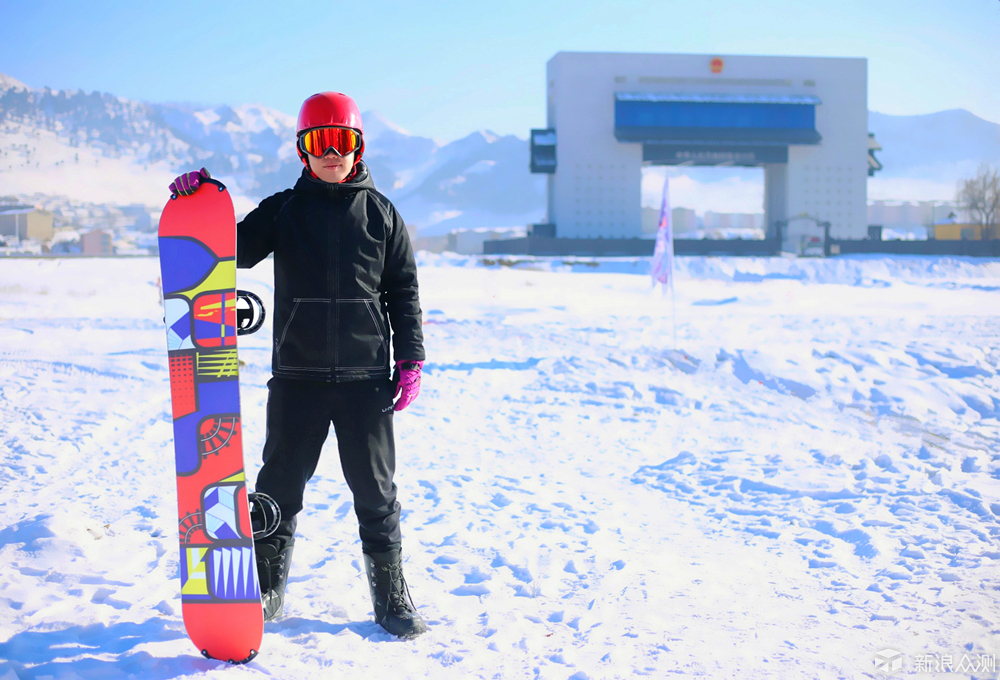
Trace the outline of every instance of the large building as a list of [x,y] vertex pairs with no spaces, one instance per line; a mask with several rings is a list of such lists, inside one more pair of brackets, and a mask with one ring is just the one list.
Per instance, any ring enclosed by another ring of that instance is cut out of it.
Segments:
[[866,59],[719,55],[588,53],[559,52],[547,64],[547,129],[532,130],[532,171],[548,173],[548,220],[559,238],[629,238],[642,236],[641,183],[643,165],[762,166],[765,180],[764,210],[766,235],[773,236],[780,222],[787,239],[816,230],[815,221],[829,222],[833,238],[864,238],[867,234],[866,193],[869,164],[869,139],[867,127],[867,63]]
[[0,237],[4,237],[6,241],[19,242],[24,239],[33,239],[43,241],[52,239],[54,231],[54,218],[52,213],[27,205],[0,205]]

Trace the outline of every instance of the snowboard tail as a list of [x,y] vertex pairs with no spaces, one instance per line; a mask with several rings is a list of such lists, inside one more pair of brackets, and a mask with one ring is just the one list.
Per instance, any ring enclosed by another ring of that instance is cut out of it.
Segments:
[[[248,648],[245,640],[260,638],[262,628],[258,628],[255,619],[262,617],[260,601],[253,603],[235,603],[223,605],[221,612],[216,605],[184,604],[183,611],[185,626],[191,639],[205,657],[226,661],[231,664],[242,664],[253,660],[258,654],[258,648]],[[219,639],[218,630],[220,617],[226,621],[226,639]]]
[[245,663],[257,655],[262,637],[263,621],[243,463],[237,353],[237,303],[235,254],[236,239],[235,218],[231,199],[224,186],[209,179],[191,196],[170,199],[162,214],[158,230],[173,414],[178,511],[182,612],[187,633],[203,655],[232,663]]

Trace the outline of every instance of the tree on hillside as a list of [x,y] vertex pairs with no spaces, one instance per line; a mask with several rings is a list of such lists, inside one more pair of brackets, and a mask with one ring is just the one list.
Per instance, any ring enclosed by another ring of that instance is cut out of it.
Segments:
[[993,238],[1000,237],[1000,231],[997,227],[1000,222],[1000,170],[984,163],[978,169],[975,177],[960,181],[957,196],[957,201],[960,207],[968,213],[975,224],[982,225],[984,232],[983,238]]

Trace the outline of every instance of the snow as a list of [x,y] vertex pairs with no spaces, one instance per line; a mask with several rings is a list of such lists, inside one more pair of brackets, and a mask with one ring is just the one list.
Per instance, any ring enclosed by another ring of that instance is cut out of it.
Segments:
[[19,90],[25,90],[30,89],[24,83],[12,77],[2,73],[0,73],[0,92],[10,89]]
[[[40,192],[52,197],[60,197],[78,202],[112,204],[142,203],[148,205],[162,205],[169,197],[168,186],[178,174],[169,160],[150,163],[143,159],[142,149],[114,150],[87,144],[71,147],[57,130],[48,130],[7,123],[0,136],[0,151],[4,154],[0,160],[0,195],[31,195]],[[234,189],[233,199],[238,214],[255,208],[257,203]],[[229,186],[237,186],[232,176],[222,173],[220,167],[217,178]]]
[[615,92],[616,101],[663,102],[673,102],[740,103],[793,105],[822,105],[822,100],[814,95],[731,94],[711,93],[698,93],[642,92]]
[[[146,165],[133,154],[105,155],[100,150],[88,145],[72,147],[59,137],[56,131],[44,130],[32,130],[23,126],[10,126],[2,137],[6,153],[0,164],[0,188],[6,194],[31,194],[41,187],[48,188],[47,194],[67,195],[71,199],[98,203],[119,201],[123,196],[131,197],[133,201],[148,203],[163,203],[165,188],[175,175],[165,162]],[[31,153],[18,153],[15,149],[32,149]]]
[[432,226],[440,222],[458,217],[464,213],[460,210],[445,210],[443,211],[437,211],[430,214],[428,218],[428,226]]
[[462,175],[482,173],[490,170],[496,165],[496,161],[483,159],[478,161],[462,171]]
[[259,104],[244,104],[233,107],[242,123],[239,130],[252,133],[261,132],[270,129],[279,129],[293,132],[296,124],[296,119],[289,115]]
[[[0,269],[0,395],[3,405],[0,528],[0,678],[345,677],[457,678],[876,677],[875,654],[899,651],[909,674],[920,656],[996,654],[1000,495],[1000,321],[1000,261],[957,258],[848,257],[825,260],[678,258],[675,351],[669,297],[651,291],[646,259],[491,258],[418,254],[428,362],[419,399],[395,419],[406,575],[430,631],[411,643],[392,640],[373,623],[350,499],[331,439],[306,497],[283,618],[267,625],[259,659],[239,669],[201,658],[184,634],[180,613],[168,380],[155,259],[7,259]],[[259,468],[271,334],[264,330],[241,341],[246,453],[251,479]],[[268,262],[240,275],[240,284],[271,302],[272,279]]]
[[58,243],[80,241],[80,231],[73,229],[65,229],[55,233],[51,241],[51,245],[56,245]]
[[218,121],[222,117],[215,111],[210,109],[208,110],[193,112],[194,117],[197,119],[207,128]]

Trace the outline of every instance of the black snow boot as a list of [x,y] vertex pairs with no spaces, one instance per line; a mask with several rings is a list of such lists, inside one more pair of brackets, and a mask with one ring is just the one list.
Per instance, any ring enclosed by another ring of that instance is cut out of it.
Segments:
[[265,621],[269,621],[280,615],[282,611],[286,584],[294,545],[294,536],[297,520],[294,516],[290,519],[279,522],[275,531],[265,538],[255,539],[255,549],[257,569]]
[[417,612],[410,596],[403,574],[400,548],[395,547],[385,552],[376,553],[364,551],[364,558],[376,622],[391,634],[404,639],[414,638],[428,630],[426,624]]

